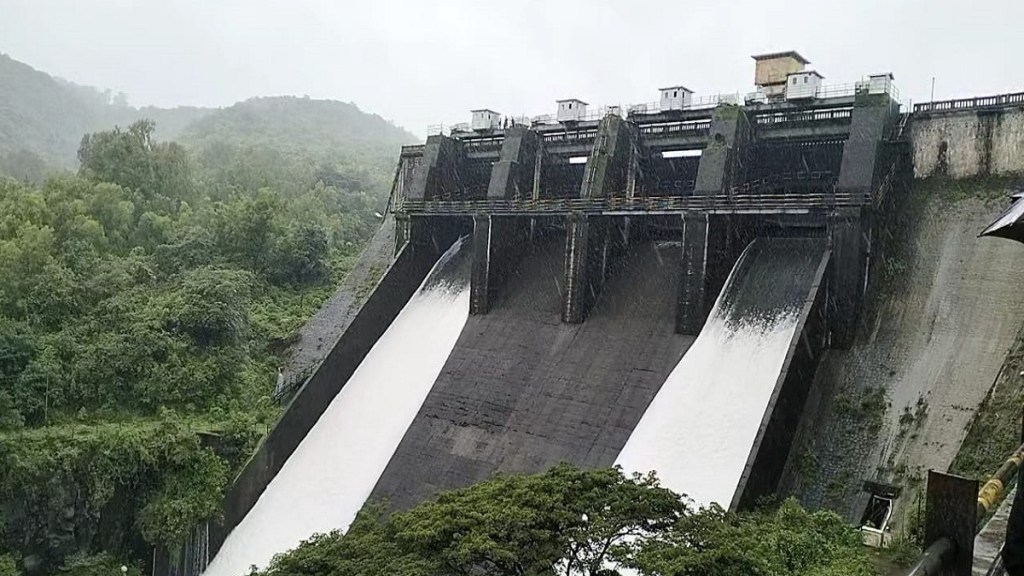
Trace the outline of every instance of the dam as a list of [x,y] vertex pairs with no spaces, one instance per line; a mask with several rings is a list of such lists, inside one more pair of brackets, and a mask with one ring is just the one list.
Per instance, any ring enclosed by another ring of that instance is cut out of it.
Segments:
[[743,509],[778,489],[799,428],[806,423],[805,404],[822,384],[814,376],[826,351],[851,348],[879,238],[915,172],[911,114],[902,111],[891,73],[869,76],[846,87],[828,88],[797,52],[755,56],[757,92],[745,97],[721,96],[698,100],[683,86],[659,89],[660,103],[592,110],[580,99],[559,100],[554,116],[510,119],[488,109],[472,111],[472,122],[431,133],[424,144],[401,149],[387,218],[394,222],[394,254],[376,286],[231,487],[224,501],[222,520],[201,527],[201,540],[157,573],[236,576],[320,531],[344,530],[365,501],[387,500],[396,509],[410,508],[444,490],[463,487],[502,473],[539,472],[564,461],[584,468],[620,465],[627,471],[656,471],[667,486],[701,503]]

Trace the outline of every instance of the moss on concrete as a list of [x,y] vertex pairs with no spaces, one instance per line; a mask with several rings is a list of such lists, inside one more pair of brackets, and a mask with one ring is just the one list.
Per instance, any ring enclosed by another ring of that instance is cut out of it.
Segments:
[[1003,462],[1021,443],[1021,417],[1024,404],[1024,327],[1021,328],[988,395],[979,407],[968,427],[968,433],[951,467],[953,473],[971,478],[985,479],[999,468]]
[[945,177],[935,176],[916,181],[913,187],[913,194],[929,198],[936,197],[940,199],[954,203],[969,199],[978,199],[995,204],[1000,203],[1009,205],[1009,193],[1022,185],[1022,178],[1015,176],[1011,177],[983,176],[956,180]]

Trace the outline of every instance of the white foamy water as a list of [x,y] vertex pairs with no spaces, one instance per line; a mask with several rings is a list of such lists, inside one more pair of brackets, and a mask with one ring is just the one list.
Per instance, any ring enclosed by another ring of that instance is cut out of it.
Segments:
[[717,503],[725,509],[729,507],[797,327],[802,302],[781,303],[771,314],[759,314],[753,318],[730,319],[726,301],[743,287],[733,285],[757,280],[738,275],[734,270],[700,334],[669,376],[634,430],[616,460],[626,473],[656,471],[664,487],[691,497],[699,506]]
[[460,241],[440,259],[425,281],[388,328],[239,525],[231,533],[203,575],[208,576],[237,576],[247,573],[252,564],[264,569],[274,555],[291,549],[315,533],[347,528],[366,500],[420,408],[461,333],[469,312],[469,276],[455,271],[464,255],[459,256]]

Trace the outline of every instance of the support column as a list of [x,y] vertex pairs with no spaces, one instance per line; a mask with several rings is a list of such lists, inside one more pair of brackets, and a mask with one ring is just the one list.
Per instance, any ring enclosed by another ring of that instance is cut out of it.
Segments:
[[564,276],[565,291],[564,295],[562,317],[563,323],[582,323],[599,293],[605,278],[608,254],[608,218],[601,216],[590,216],[578,213],[573,213],[568,216]]
[[601,120],[587,164],[580,192],[580,198],[598,198],[625,197],[633,152],[636,146],[636,135],[628,122],[615,115],[609,115]]
[[478,214],[473,217],[474,227],[470,310],[470,314],[486,314],[489,310],[494,296],[505,282],[509,270],[522,254],[528,241],[529,221],[519,217],[495,216],[484,214]]
[[411,235],[411,220],[409,215],[404,213],[396,213],[395,216],[396,227],[395,236],[395,246],[394,253],[396,256],[408,242]]
[[449,137],[441,135],[429,136],[425,145],[421,164],[413,173],[410,185],[405,191],[406,198],[411,201],[438,199],[447,199],[456,197],[459,191],[458,178],[458,168],[462,158],[461,147],[458,141]]
[[832,253],[832,273],[829,311],[831,315],[832,339],[832,347],[846,349],[853,343],[857,329],[869,246],[865,236],[863,219],[859,207],[834,210],[828,217],[828,238]]
[[855,97],[855,104],[851,115],[850,134],[844,146],[837,186],[838,192],[869,194],[873,191],[881,172],[880,167],[883,159],[882,146],[886,132],[898,116],[899,104],[893,101],[888,94],[869,94],[865,92],[858,92]]
[[[600,292],[607,274],[608,261],[613,252],[610,231],[612,222],[610,217],[572,212],[568,217],[566,227],[567,234],[564,273],[565,291],[563,305],[562,320],[567,323],[579,323],[583,321]],[[610,115],[602,119],[588,160],[579,196],[584,199],[597,199],[617,197],[624,197],[629,173],[629,166],[636,143],[635,134],[630,125],[619,116]]]
[[676,310],[676,329],[678,333],[695,336],[699,333],[707,317],[706,289],[707,275],[707,255],[709,222],[708,215],[703,213],[685,213],[683,217],[682,272],[679,285]]
[[[829,215],[828,228],[833,254],[833,301],[830,310],[834,311],[832,338],[832,345],[843,349],[852,345],[856,332],[870,254],[871,225],[869,219],[862,209],[841,209]],[[870,94],[862,90],[856,94],[851,118],[850,135],[844,146],[836,192],[861,196],[870,207],[874,192],[886,170],[883,144],[886,133],[898,115],[899,105],[887,94]]]
[[702,154],[698,169],[694,195],[714,195],[726,193],[733,187],[741,183],[743,179],[741,158],[744,149],[753,137],[750,123],[743,108],[735,105],[720,105],[714,110],[710,132],[709,143]]
[[[407,186],[402,186],[403,201],[424,201],[441,198],[452,198],[457,196],[459,189],[458,170],[462,157],[461,145],[457,140],[441,135],[428,136],[421,162],[413,170]],[[448,222],[437,222],[432,228],[421,218],[412,218],[407,214],[396,214],[396,254],[409,243],[420,244],[432,240],[433,230],[458,226]]]
[[[474,215],[473,260],[471,278],[470,314],[485,314],[489,311],[492,299],[507,275],[507,271],[521,253],[527,239],[524,235],[525,222],[518,218],[494,216],[482,213]],[[533,197],[540,139],[536,133],[524,127],[515,127],[506,131],[498,162],[493,164],[487,195],[488,200],[508,200]]]
[[516,127],[507,130],[498,161],[493,164],[487,197],[489,200],[502,199],[527,198],[532,197],[533,193],[539,143],[540,139],[536,133],[524,127]]

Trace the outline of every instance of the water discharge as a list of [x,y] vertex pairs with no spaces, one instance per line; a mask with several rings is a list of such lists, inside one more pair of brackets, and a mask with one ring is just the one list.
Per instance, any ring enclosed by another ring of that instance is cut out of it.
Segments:
[[714,503],[729,507],[800,319],[800,314],[812,286],[824,249],[821,241],[801,239],[758,239],[748,246],[733,269],[701,333],[665,381],[615,461],[627,472],[655,470],[664,486],[689,496],[699,505]]
[[239,525],[232,531],[204,574],[208,576],[237,576],[247,573],[252,564],[264,568],[275,554],[292,549],[313,534],[347,528],[371,492],[439,374],[467,320],[469,308],[469,251],[460,249],[465,240],[460,240],[438,261],[421,286],[385,332]]

